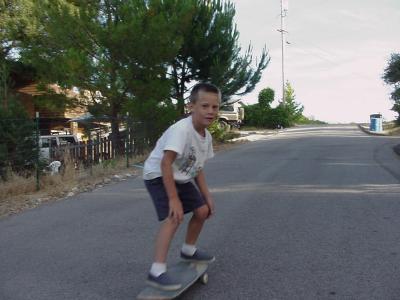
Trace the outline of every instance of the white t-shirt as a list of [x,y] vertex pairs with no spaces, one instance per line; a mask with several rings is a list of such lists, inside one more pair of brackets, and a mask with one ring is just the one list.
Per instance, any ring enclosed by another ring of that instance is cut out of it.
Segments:
[[202,136],[194,129],[191,116],[179,121],[168,128],[158,140],[154,149],[146,160],[144,165],[143,176],[144,180],[150,180],[162,176],[161,167],[161,162],[165,150],[170,150],[176,152],[177,156],[172,166],[175,181],[181,183],[188,182],[197,176],[199,172],[204,166],[205,161],[214,156],[212,145],[212,139],[211,135],[207,129],[205,131],[205,137]]

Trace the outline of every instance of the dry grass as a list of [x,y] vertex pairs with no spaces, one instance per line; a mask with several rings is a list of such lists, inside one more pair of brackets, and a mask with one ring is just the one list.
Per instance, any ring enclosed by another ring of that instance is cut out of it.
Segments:
[[396,136],[400,135],[400,126],[394,121],[390,122],[386,122],[383,124],[383,128],[386,133],[390,135],[394,135]]
[[384,122],[383,125],[383,129],[386,130],[390,130],[394,128],[398,127],[398,126],[395,121],[390,121],[392,122]]
[[0,217],[3,216],[18,212],[22,210],[27,208],[32,207],[33,199],[35,195],[39,196],[40,192],[36,192],[36,179],[32,177],[27,178],[13,174],[11,174],[9,180],[5,182],[0,182]]
[[[110,176],[119,175],[123,177],[127,174],[131,176],[139,173],[137,168],[131,167],[127,168],[125,159],[120,158],[107,161],[84,170],[75,170],[75,166],[71,160],[65,159],[64,168],[60,173],[55,175],[45,174],[40,177],[40,190],[36,191],[36,180],[35,176],[27,177],[19,176],[15,174],[11,174],[9,180],[5,182],[0,182],[0,218],[8,215],[17,213],[26,209],[36,207],[42,203],[56,200],[64,197],[71,193],[76,193],[93,189],[98,185],[111,182]],[[129,161],[130,165],[144,160],[146,156],[141,156]]]
[[5,198],[22,194],[25,194],[30,193],[36,190],[36,182],[34,177],[32,177],[26,178],[12,173],[9,178],[9,180],[0,184],[0,192],[1,198]]
[[[106,161],[91,168],[76,170],[73,162],[68,159],[64,159],[65,162],[63,171],[55,175],[45,174],[40,177],[40,190],[36,192],[36,178],[33,176],[27,178],[13,174],[7,182],[0,182],[0,218],[10,215],[18,213],[27,209],[33,208],[47,202],[56,201],[70,195],[85,191],[89,191],[100,185],[110,183],[114,175],[118,175],[122,178],[129,174],[129,176],[138,176],[141,172],[140,168],[131,167],[127,168],[125,158],[120,158]],[[226,142],[222,143],[214,143],[214,152],[227,150],[242,142]],[[142,155],[129,160],[130,166],[137,163],[144,161],[147,155]]]
[[388,130],[389,135],[399,136],[400,134],[400,127],[395,127]]

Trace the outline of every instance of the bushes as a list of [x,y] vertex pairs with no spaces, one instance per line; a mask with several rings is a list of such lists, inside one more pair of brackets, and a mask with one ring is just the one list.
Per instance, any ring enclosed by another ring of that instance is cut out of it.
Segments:
[[288,111],[283,108],[279,106],[276,108],[269,108],[261,107],[258,103],[253,105],[249,105],[245,107],[245,126],[252,126],[260,128],[277,128],[280,126],[289,127]]
[[225,127],[221,126],[217,119],[208,127],[208,129],[212,136],[214,141],[221,142],[225,142],[236,137],[240,136],[240,134],[236,132],[232,131],[230,131]]
[[264,89],[259,93],[258,100],[259,103],[252,105],[245,106],[245,121],[246,125],[251,126],[269,128],[290,127],[300,120],[304,119],[302,114],[304,107],[300,104],[295,102],[295,96],[294,91],[289,82],[287,82],[285,86],[285,103],[280,103],[276,108],[271,108],[271,104],[274,100],[274,91],[269,88]]
[[9,98],[7,108],[0,106],[0,178],[6,181],[8,169],[20,175],[30,170],[32,170],[36,161],[36,152],[35,129],[34,122],[28,118],[27,114],[23,108],[15,98]]
[[208,129],[212,136],[214,140],[218,140],[216,141],[222,140],[225,132],[224,128],[219,124],[218,120],[215,120],[208,128]]

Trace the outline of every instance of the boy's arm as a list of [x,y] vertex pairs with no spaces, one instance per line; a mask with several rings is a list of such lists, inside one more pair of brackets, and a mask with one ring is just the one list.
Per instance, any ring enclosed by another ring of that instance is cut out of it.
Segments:
[[205,171],[201,170],[195,179],[197,185],[201,193],[205,199],[210,210],[210,214],[209,217],[213,215],[215,212],[214,202],[210,192],[209,191],[206,181],[204,172]]
[[181,202],[178,195],[173,174],[172,165],[176,158],[177,154],[175,151],[166,150],[163,157],[161,161],[161,169],[164,186],[169,200],[169,217],[179,224],[183,221],[183,210]]

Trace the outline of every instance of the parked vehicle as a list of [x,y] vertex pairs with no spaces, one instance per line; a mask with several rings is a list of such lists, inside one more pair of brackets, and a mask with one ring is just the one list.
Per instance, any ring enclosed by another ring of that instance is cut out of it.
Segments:
[[62,160],[62,150],[60,151],[65,146],[75,145],[79,143],[77,136],[69,134],[62,135],[46,135],[40,136],[39,140],[40,156],[41,159],[50,162],[56,160]]
[[219,113],[219,122],[221,126],[226,128],[229,127],[233,127],[240,128],[241,124],[243,123],[244,117],[244,109],[239,101],[234,103],[221,106]]

